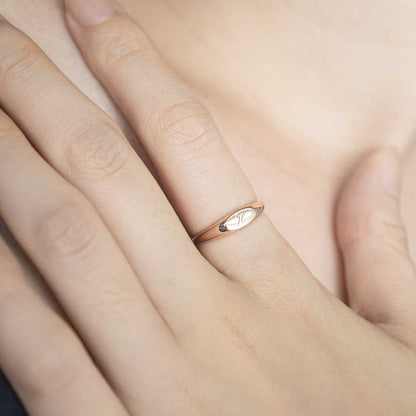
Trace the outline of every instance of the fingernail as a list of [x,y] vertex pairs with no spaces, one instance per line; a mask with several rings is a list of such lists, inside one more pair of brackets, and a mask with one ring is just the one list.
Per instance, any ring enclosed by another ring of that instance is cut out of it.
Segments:
[[398,197],[400,193],[401,183],[401,170],[399,157],[398,153],[396,149],[392,147],[385,150],[383,165],[381,171],[381,184],[385,191],[397,197]]
[[69,12],[79,25],[86,27],[96,25],[105,21],[112,17],[117,10],[111,0],[65,0],[66,6]]

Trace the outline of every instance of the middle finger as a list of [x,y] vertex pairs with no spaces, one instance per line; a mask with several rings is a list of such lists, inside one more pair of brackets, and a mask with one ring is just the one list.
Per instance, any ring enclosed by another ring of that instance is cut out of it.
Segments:
[[68,316],[110,381],[121,387],[121,391],[129,395],[124,398],[129,406],[136,407],[136,396],[143,383],[155,383],[166,370],[160,363],[160,357],[169,356],[168,352],[173,351],[174,345],[172,335],[144,291],[125,257],[95,210],[87,200],[36,153],[12,121],[0,110],[0,213],[19,242],[37,266],[56,295]]
[[200,271],[213,268],[203,258],[192,243],[174,211],[154,179],[111,118],[78,91],[47,58],[32,40],[9,24],[0,20],[0,103],[19,125],[42,155],[69,181],[84,193],[100,213],[136,272],[153,302],[171,318],[177,314],[190,313],[185,307],[187,298],[192,298],[196,292],[207,293],[205,285],[213,283],[204,281],[206,274]]

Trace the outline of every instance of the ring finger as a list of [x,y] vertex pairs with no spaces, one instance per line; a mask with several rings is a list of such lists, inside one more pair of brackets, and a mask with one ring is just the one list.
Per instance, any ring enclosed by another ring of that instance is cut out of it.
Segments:
[[[157,170],[169,198],[190,234],[194,235],[229,212],[256,200],[256,196],[250,184],[222,138],[209,112],[204,105],[196,101],[186,88],[163,62],[149,39],[134,21],[127,16],[116,3],[108,0],[67,0],[69,27],[86,61],[119,105],[141,139]],[[262,215],[249,227],[225,238],[200,244],[200,249],[213,265],[230,277],[252,280],[257,271],[270,269],[271,261],[275,267],[276,250],[285,251],[280,266],[284,267],[285,259],[290,262],[291,249],[278,234],[266,216]]]

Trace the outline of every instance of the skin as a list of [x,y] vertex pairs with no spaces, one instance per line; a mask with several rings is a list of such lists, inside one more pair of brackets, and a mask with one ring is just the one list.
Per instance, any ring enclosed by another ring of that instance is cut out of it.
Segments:
[[4,20],[0,20],[0,103],[6,112],[0,112],[0,213],[16,239],[39,269],[66,314],[67,322],[30,290],[11,251],[1,242],[0,364],[31,415],[205,415],[302,414],[323,415],[412,415],[416,405],[416,274],[400,212],[401,168],[398,154],[390,148],[375,152],[357,168],[341,195],[336,217],[337,239],[344,261],[350,309],[321,285],[265,214],[240,232],[196,247],[189,237],[230,209],[256,199],[256,194],[221,135],[207,107],[200,103],[165,62],[141,28],[118,7],[102,1],[68,1],[67,24],[86,62],[120,108],[144,146],[158,176],[159,184],[125,138],[117,123],[71,84],[31,39]]
[[[185,82],[195,96],[208,106],[233,153],[240,163],[260,198],[266,202],[267,212],[272,222],[296,250],[317,278],[330,290],[341,298],[345,297],[341,259],[335,238],[334,225],[337,200],[347,177],[370,152],[384,145],[394,145],[402,153],[403,178],[402,213],[408,231],[411,254],[416,253],[415,182],[414,110],[416,103],[414,45],[416,35],[412,18],[415,6],[407,2],[394,7],[387,1],[336,3],[322,0],[309,5],[304,2],[268,2],[254,10],[250,0],[240,0],[238,5],[220,1],[168,2],[164,0],[123,1],[122,4],[150,36],[163,57]],[[62,2],[51,0],[21,0],[17,8],[13,0],[1,0],[0,13],[27,33],[42,47],[58,66],[77,86],[115,118],[144,160],[148,161],[137,140],[99,84],[87,68],[70,38],[65,25]],[[33,283],[34,269],[27,266],[27,274]]]

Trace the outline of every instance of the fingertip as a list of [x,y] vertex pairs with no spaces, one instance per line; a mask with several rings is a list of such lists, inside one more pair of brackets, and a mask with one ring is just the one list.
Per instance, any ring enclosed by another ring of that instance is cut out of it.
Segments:
[[385,217],[391,215],[395,216],[399,214],[398,198],[400,194],[401,182],[401,174],[400,157],[396,147],[386,147],[375,151],[361,162],[345,185],[338,203],[336,219],[337,234],[339,243],[342,248],[366,233],[371,224],[380,216]]
[[371,195],[382,190],[384,190],[396,196],[400,193],[400,163],[398,151],[393,147],[387,147],[378,150],[370,154],[358,167],[353,175],[351,180],[347,187],[347,191],[353,187],[355,192],[359,191],[361,196],[366,195]]
[[389,193],[396,197],[400,196],[401,180],[401,170],[399,153],[395,147],[390,147],[378,152],[378,156],[380,159],[380,176],[381,184],[384,190]]
[[95,26],[108,20],[116,13],[117,9],[111,0],[91,0],[87,1],[83,0],[65,0],[65,5],[68,13],[73,19],[73,23],[75,23],[82,27]]

